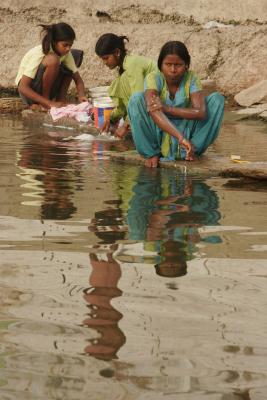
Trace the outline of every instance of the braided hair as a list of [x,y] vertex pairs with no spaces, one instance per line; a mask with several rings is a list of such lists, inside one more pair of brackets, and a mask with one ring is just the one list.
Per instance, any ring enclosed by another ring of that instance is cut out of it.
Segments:
[[123,62],[126,55],[127,51],[125,47],[125,41],[129,42],[129,39],[125,36],[118,36],[115,34],[111,33],[107,33],[100,36],[100,37],[97,41],[95,48],[95,51],[98,56],[101,57],[111,54],[115,53],[116,49],[120,49],[119,64],[119,74],[121,75],[124,71],[123,66]]

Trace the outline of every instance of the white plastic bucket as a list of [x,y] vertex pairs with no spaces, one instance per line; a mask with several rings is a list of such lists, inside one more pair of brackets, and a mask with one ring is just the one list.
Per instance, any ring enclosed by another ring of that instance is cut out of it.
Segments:
[[89,96],[93,99],[95,99],[103,97],[107,97],[108,95],[108,90],[109,86],[99,86],[101,87],[97,87],[89,89]]

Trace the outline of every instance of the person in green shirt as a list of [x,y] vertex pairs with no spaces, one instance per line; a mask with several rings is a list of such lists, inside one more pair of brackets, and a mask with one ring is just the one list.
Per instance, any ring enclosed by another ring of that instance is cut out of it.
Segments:
[[159,71],[154,61],[146,57],[135,55],[128,55],[125,46],[125,41],[129,41],[126,36],[118,36],[112,33],[106,33],[99,37],[96,44],[95,49],[96,54],[101,58],[106,66],[111,69],[118,68],[118,76],[111,84],[108,92],[114,103],[115,107],[111,114],[110,119],[105,121],[104,125],[102,127],[102,132],[110,130],[110,122],[115,124],[122,118],[125,120],[122,126],[116,128],[114,134],[118,137],[123,138],[130,130],[130,124],[128,118],[127,108],[130,97],[135,93],[144,90],[144,79],[149,73]]

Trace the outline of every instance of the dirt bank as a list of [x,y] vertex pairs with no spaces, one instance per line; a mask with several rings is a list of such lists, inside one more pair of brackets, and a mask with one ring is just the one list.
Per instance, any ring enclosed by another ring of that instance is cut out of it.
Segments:
[[174,1],[166,2],[166,7],[157,6],[155,1],[149,0],[132,4],[125,0],[99,2],[101,1],[78,1],[74,3],[60,0],[56,3],[49,0],[44,4],[36,0],[31,2],[31,8],[27,1],[9,1],[3,0],[0,9],[0,27],[1,39],[0,48],[2,61],[0,65],[0,87],[9,88],[14,86],[14,80],[21,58],[28,49],[40,42],[38,23],[47,23],[65,21],[73,26],[77,35],[76,47],[84,49],[85,53],[84,63],[80,70],[87,87],[108,84],[112,77],[109,71],[101,65],[94,53],[94,46],[97,39],[103,32],[113,32],[126,35],[131,39],[128,47],[130,52],[146,55],[156,59],[160,48],[165,41],[173,39],[184,41],[187,45],[192,56],[192,68],[199,74],[202,79],[214,79],[220,91],[226,95],[233,96],[239,91],[262,79],[267,79],[266,61],[267,57],[266,35],[267,29],[267,17],[264,6],[264,1],[258,0],[251,9],[252,20],[248,20],[246,6],[240,12],[240,19],[237,19],[236,6],[234,10],[233,19],[219,8],[217,20],[226,26],[215,28],[205,29],[208,19],[214,17],[215,8],[200,8],[190,15],[190,9],[186,9],[185,2],[181,2],[181,12]]

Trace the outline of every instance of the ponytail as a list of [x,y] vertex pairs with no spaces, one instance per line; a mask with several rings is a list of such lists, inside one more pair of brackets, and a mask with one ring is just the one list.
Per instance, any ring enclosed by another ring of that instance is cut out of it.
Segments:
[[39,27],[40,25],[43,29],[42,30],[43,37],[42,42],[42,49],[44,54],[48,54],[51,48],[53,40],[53,36],[52,32],[53,28],[53,24],[51,25],[46,25],[40,24]]
[[73,29],[69,24],[61,22],[62,23],[53,24],[49,25],[39,24],[42,28],[43,39],[42,40],[42,49],[44,54],[48,54],[50,51],[52,46],[53,51],[54,49],[54,44],[59,41],[74,41],[75,39],[75,33]]
[[123,66],[123,62],[125,57],[127,53],[127,51],[125,47],[125,41],[129,42],[129,41],[128,37],[124,36],[118,36],[112,33],[108,33],[101,35],[97,42],[95,47],[95,51],[98,56],[101,57],[111,54],[112,54],[118,49],[120,50],[119,63],[119,74],[121,75],[124,71]]

